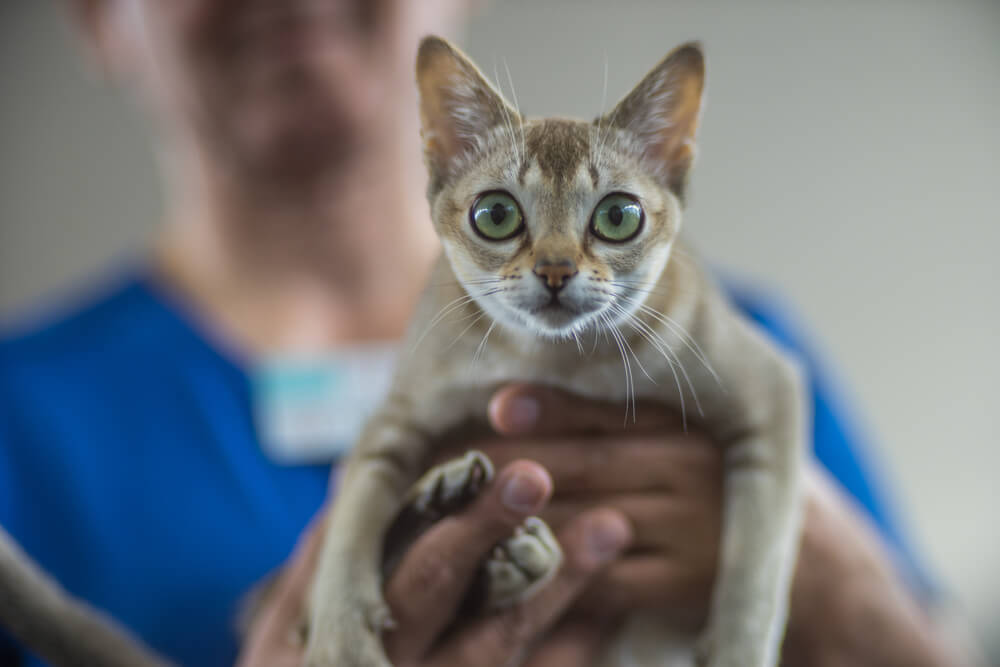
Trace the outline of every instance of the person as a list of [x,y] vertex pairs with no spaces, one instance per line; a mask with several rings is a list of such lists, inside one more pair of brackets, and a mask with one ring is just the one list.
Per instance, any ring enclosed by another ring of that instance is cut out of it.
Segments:
[[[113,615],[156,650],[183,665],[297,665],[301,654],[286,638],[300,615],[323,524],[316,518],[326,497],[332,464],[276,459],[255,409],[262,391],[255,370],[273,357],[319,358],[334,350],[351,358],[370,342],[399,339],[437,250],[423,193],[412,63],[419,35],[454,32],[466,8],[461,0],[290,0],[283,2],[72,0],[94,56],[141,100],[156,122],[167,196],[166,222],[149,254],[50,314],[9,327],[0,345],[0,523],[68,590]],[[621,431],[621,406],[597,404],[536,386],[502,387],[490,404],[491,439],[462,439],[443,457],[475,444],[497,462],[498,478],[481,499],[457,516],[441,522],[414,544],[385,587],[398,626],[384,638],[388,653],[401,665],[501,665],[521,655],[537,665],[586,665],[623,612],[645,606],[675,609],[678,623],[697,628],[706,615],[718,549],[721,460],[715,443],[654,410],[640,408],[640,424]],[[785,659],[791,665],[956,665],[956,650],[925,610],[930,597],[853,432],[811,363],[817,467],[810,472],[801,553],[794,581]],[[546,592],[503,615],[464,621],[438,642],[479,558],[525,515],[547,516],[563,541],[568,563]],[[770,301],[735,288],[735,300],[777,338],[809,358],[809,351]],[[234,629],[237,607],[254,585],[289,559],[243,643]],[[35,659],[8,640],[0,662],[34,664]]]

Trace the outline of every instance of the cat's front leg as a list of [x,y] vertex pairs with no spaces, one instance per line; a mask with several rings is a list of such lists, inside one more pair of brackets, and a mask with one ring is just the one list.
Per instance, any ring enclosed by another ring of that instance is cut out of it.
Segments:
[[377,418],[368,425],[341,481],[336,501],[330,513],[329,524],[313,584],[305,662],[308,667],[390,667],[381,643],[381,632],[392,627],[393,622],[382,592],[381,566],[383,541],[386,531],[402,504],[406,491],[412,482],[425,446],[423,439],[416,431]]
[[787,606],[798,543],[800,515],[801,460],[804,449],[804,394],[797,370],[787,363],[775,362],[775,375],[768,389],[770,405],[761,426],[750,430],[729,443],[725,454],[724,507],[723,528],[719,569],[709,623],[703,640],[709,667],[773,667],[777,664],[787,616]]

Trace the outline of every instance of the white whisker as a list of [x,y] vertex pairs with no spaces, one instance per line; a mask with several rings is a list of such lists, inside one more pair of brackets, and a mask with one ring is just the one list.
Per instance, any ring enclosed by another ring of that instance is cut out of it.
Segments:
[[686,409],[684,392],[677,371],[679,369],[690,392],[700,416],[704,417],[704,412],[692,380],[680,359],[658,333],[646,323],[623,309],[619,306],[615,306],[627,320],[667,361],[677,387],[682,415],[683,429],[687,431]]
[[695,339],[674,319],[659,311],[626,296],[621,296],[621,298],[636,306],[643,312],[659,322],[669,329],[671,333],[681,341],[710,374],[721,389],[726,391],[719,376],[708,360],[706,355]]
[[480,298],[504,291],[505,288],[494,288],[478,295],[466,294],[458,297],[442,307],[410,348],[407,354],[413,354],[432,329],[450,314],[478,298]]
[[723,385],[721,379],[712,366],[701,348],[693,337],[678,323],[668,316],[647,306],[642,306],[643,311],[658,320],[670,329],[685,345],[705,368],[713,378],[721,389],[725,390]]
[[[644,330],[637,325],[642,325],[643,323],[639,321],[632,315],[623,309],[620,305],[612,303],[610,307],[622,316],[625,322],[642,335],[646,336]],[[656,380],[647,372],[631,347],[627,338],[623,337],[624,341],[640,369],[648,380],[650,380],[653,384],[657,384]]]
[[[446,346],[445,350],[449,349],[455,345],[467,332],[486,316],[486,312],[480,312],[471,323],[467,326]],[[464,318],[473,317],[471,315]]]
[[633,423],[636,419],[635,412],[635,400],[634,383],[630,363],[626,353],[621,334],[610,319],[605,313],[601,313],[600,317],[605,324],[605,332],[610,334],[613,338],[619,350],[622,359],[625,372],[626,384],[626,408],[624,420],[624,424],[627,425],[629,412],[630,398],[632,407]]
[[[603,153],[603,146],[598,145],[597,139],[601,137],[601,124],[605,111],[607,95],[608,73],[608,58],[607,51],[605,48],[604,53],[604,65],[602,95],[600,110],[600,114],[597,119],[595,136],[591,143],[591,158],[595,165],[600,164]],[[598,149],[595,157],[593,149],[596,145]]]
[[514,103],[515,109],[518,115],[518,126],[520,130],[522,145],[522,163],[526,155],[526,143],[523,122],[523,114],[521,113],[517,97],[510,70],[505,58],[504,60],[504,64],[511,92],[512,99]]
[[472,366],[475,366],[484,353],[488,338],[496,325],[498,321],[494,320],[488,328],[474,354],[472,362]]
[[602,154],[607,145],[607,141],[611,133],[617,114],[619,110],[619,106],[616,106],[612,111],[611,116],[608,120],[605,126],[603,135],[600,142],[600,153]]
[[[515,158],[518,163],[522,163],[524,158],[523,153],[519,153],[517,143],[517,139],[514,132],[513,123],[509,110],[502,100],[498,102],[504,117],[505,124]],[[503,91],[498,72],[496,59],[494,59],[494,78],[502,97]]]
[[[722,391],[726,390],[719,376],[708,360],[707,356],[694,338],[680,323],[667,315],[637,300],[623,294],[613,294],[612,296],[628,302],[663,325],[677,338],[681,341],[696,358],[711,376]],[[645,290],[629,285],[622,281],[612,281],[612,284],[627,290],[655,293],[651,290]]]

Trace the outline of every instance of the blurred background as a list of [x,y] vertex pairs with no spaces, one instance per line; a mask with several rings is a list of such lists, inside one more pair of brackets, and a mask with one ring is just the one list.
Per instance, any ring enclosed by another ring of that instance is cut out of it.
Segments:
[[[708,103],[686,221],[689,237],[709,260],[785,296],[824,351],[828,364],[879,446],[876,457],[895,485],[912,539],[944,586],[954,592],[985,639],[1000,631],[1000,565],[998,384],[1000,208],[1000,3],[991,0],[798,3],[776,0],[752,2],[557,1],[495,0],[477,13],[459,41],[487,72],[509,66],[522,112],[593,117],[625,93],[670,47],[694,37],[703,41],[709,57]],[[148,128],[137,111],[87,66],[61,3],[16,1],[0,6],[0,320],[11,318],[141,249],[159,220],[161,202]],[[607,100],[601,100],[606,63]]]

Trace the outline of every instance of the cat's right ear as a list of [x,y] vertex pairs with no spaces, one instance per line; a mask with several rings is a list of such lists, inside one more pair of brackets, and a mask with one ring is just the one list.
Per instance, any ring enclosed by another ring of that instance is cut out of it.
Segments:
[[416,71],[420,100],[421,134],[433,184],[443,182],[455,164],[478,149],[491,128],[510,123],[513,127],[521,122],[520,116],[489,83],[474,64],[456,47],[441,38],[432,36],[422,39],[417,56]]

